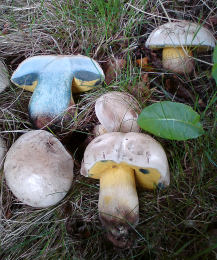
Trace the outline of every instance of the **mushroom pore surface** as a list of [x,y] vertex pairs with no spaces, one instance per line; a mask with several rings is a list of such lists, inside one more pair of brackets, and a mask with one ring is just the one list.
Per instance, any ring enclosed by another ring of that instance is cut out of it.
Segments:
[[151,137],[142,133],[132,133],[134,132],[127,133],[113,132],[111,133],[107,133],[97,137],[88,145],[85,151],[83,161],[81,168],[81,174],[87,177],[100,178],[101,173],[105,168],[114,166],[116,164],[128,165],[128,167],[134,169],[136,177],[144,179],[144,183],[138,183],[146,188],[152,189],[156,184],[160,183],[166,186],[169,186],[169,169],[166,155],[161,145]]

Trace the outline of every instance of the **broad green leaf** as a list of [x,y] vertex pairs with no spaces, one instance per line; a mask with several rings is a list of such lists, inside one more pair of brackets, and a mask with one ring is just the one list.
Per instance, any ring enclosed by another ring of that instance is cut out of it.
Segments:
[[215,64],[214,65],[212,69],[212,76],[215,80],[217,85],[217,63]]
[[156,103],[145,108],[142,111],[138,118],[138,123],[141,128],[148,132],[160,137],[172,140],[185,140],[198,137],[204,133],[204,131],[200,122],[200,117],[198,113],[194,111],[191,107],[181,103],[172,102],[168,101],[164,101],[162,102]]
[[213,60],[214,64],[217,64],[217,44],[214,49],[213,56]]

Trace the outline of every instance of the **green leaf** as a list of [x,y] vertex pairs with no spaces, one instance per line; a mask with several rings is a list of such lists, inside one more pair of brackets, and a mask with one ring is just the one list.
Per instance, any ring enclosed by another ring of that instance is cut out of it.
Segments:
[[162,102],[156,103],[145,108],[142,111],[138,118],[138,123],[141,128],[148,132],[160,137],[172,140],[185,140],[197,137],[205,133],[200,122],[200,117],[198,113],[194,111],[191,107],[181,103],[172,102],[168,101],[164,101]]
[[214,49],[213,56],[213,61],[216,65],[217,61],[217,44]]
[[212,72],[212,76],[215,80],[217,85],[217,63],[213,65]]

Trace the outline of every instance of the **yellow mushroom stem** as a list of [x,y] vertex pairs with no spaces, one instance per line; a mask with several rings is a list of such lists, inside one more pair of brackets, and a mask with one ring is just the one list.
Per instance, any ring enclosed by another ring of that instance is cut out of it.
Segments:
[[124,165],[117,165],[110,167],[101,175],[100,182],[100,190],[98,207],[99,209],[100,219],[102,223],[105,227],[108,232],[108,237],[116,246],[121,247],[125,247],[129,240],[129,236],[130,226],[134,226],[138,223],[139,217],[139,211],[138,198],[135,181],[134,170],[128,166]]
[[190,73],[193,71],[194,65],[193,59],[192,56],[192,52],[188,49],[187,48],[183,49],[182,47],[165,47],[163,50],[162,56],[163,68],[177,73]]

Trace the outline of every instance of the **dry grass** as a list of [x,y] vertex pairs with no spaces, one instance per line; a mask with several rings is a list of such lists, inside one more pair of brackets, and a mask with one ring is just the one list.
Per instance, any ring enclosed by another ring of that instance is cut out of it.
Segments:
[[[153,192],[141,191],[139,195],[140,203],[140,222],[133,235],[134,243],[130,249],[121,250],[113,247],[106,239],[98,218],[97,207],[99,184],[95,181],[89,180],[79,175],[79,170],[86,137],[96,120],[93,109],[94,101],[101,94],[112,89],[105,85],[93,92],[76,97],[78,116],[59,129],[57,135],[76,158],[75,181],[67,197],[57,206],[46,209],[34,209],[20,203],[11,193],[6,186],[3,172],[1,176],[1,185],[0,238],[1,242],[0,259],[201,259],[217,259],[217,253],[217,212],[216,165],[215,161],[216,139],[216,87],[210,73],[212,60],[212,51],[198,54],[194,74],[190,76],[183,76],[166,73],[161,69],[160,52],[155,55],[144,48],[144,43],[151,31],[157,26],[170,20],[181,20],[185,19],[201,23],[212,31],[217,36],[216,22],[213,22],[217,9],[215,1],[194,0],[190,1],[138,1],[125,1],[119,0],[107,1],[51,0],[47,1],[41,0],[2,0],[0,4],[0,55],[8,66],[10,75],[22,60],[30,56],[42,54],[79,54],[87,55],[97,60],[102,66],[113,57],[127,59],[127,66],[112,82],[119,90],[128,91],[136,97],[142,106],[161,100],[172,100],[189,104],[200,113],[206,134],[198,139],[184,142],[169,141],[158,138],[165,148],[168,156],[171,172],[171,186],[166,190]],[[0,116],[1,136],[6,140],[8,148],[23,133],[33,129],[28,117],[28,104],[31,94],[11,86],[1,93],[0,106]],[[141,78],[146,73],[135,66],[135,59],[141,56],[148,56],[158,71],[149,73],[150,90]]]

